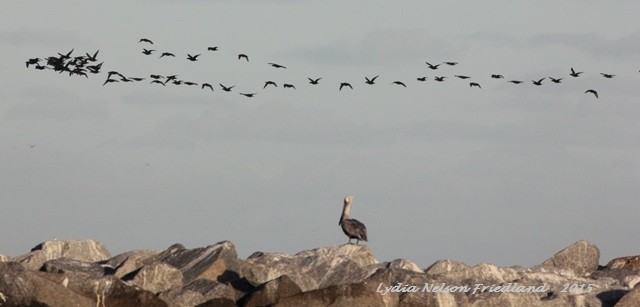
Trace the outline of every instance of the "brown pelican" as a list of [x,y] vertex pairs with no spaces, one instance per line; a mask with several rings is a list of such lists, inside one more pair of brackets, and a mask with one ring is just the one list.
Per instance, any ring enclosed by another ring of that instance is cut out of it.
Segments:
[[286,69],[286,67],[282,65],[274,63],[268,63],[268,65],[270,65],[275,68],[281,68]]
[[436,76],[435,75],[434,80],[438,82],[442,82],[446,80],[443,80],[448,77],[445,76]]
[[320,79],[321,79],[323,78],[311,79],[313,78],[308,78],[310,84],[317,85]]
[[354,88],[350,85],[350,84],[346,82],[343,82],[340,84],[339,91],[344,87],[348,87],[352,89]]
[[578,76],[584,72],[576,72],[572,67],[571,70],[570,76],[575,77],[580,77]]
[[100,50],[96,51],[93,55],[94,56],[92,56],[87,53],[86,54],[87,56],[87,60],[93,62],[97,61],[97,55],[99,51]]
[[214,47],[208,47],[207,50],[210,51],[218,51],[218,47],[216,46]]
[[563,78],[557,78],[549,77],[550,80],[554,83],[561,83],[561,80],[563,80]]
[[154,80],[150,82],[150,84],[157,83],[155,84],[160,84],[164,86],[166,86],[165,83],[161,82],[163,81],[156,80]]
[[434,65],[427,62],[425,62],[428,66],[430,69],[434,70],[438,69],[438,68],[442,63]]
[[223,91],[230,92],[235,85],[228,87],[225,86],[221,84],[218,84],[222,87]]
[[537,85],[535,86],[540,86],[542,85],[542,81],[547,78],[543,78],[541,79],[537,80],[539,81],[531,80],[533,84]]
[[193,55],[187,54],[187,59],[191,61],[197,61],[197,57],[201,56],[200,55],[200,54]]
[[454,66],[458,64],[458,62],[445,62],[443,63],[451,66]]
[[152,50],[144,48],[143,49],[142,53],[146,55],[150,55],[156,50]]
[[211,84],[207,83],[203,83],[201,86],[202,90],[203,89],[206,87],[210,88],[212,92],[214,90]]
[[425,82],[427,79],[427,77],[418,77],[417,80],[423,82]]
[[493,74],[492,73],[491,78],[496,79],[504,79],[504,76],[500,74]]
[[477,86],[475,87],[481,88],[480,84],[475,82],[470,82],[469,86],[472,87]]
[[380,77],[378,75],[370,79],[366,77],[364,78],[366,79],[365,83],[368,84],[373,85],[375,82],[376,78]]
[[249,61],[249,59],[247,55],[245,54],[239,54],[238,56],[238,60],[241,60],[243,58],[247,60],[245,61]]
[[263,89],[267,87],[269,85],[274,85],[272,86],[277,87],[277,84],[273,81],[269,81],[271,80],[267,81],[266,81],[263,87]]
[[467,79],[471,77],[464,75],[463,75],[455,75],[453,76],[461,79]]
[[33,58],[26,61],[26,65],[27,69],[31,64],[35,64],[37,65],[40,60],[40,58]]
[[517,80],[511,80],[507,82],[509,82],[515,84],[519,84],[523,83],[523,81]]
[[395,81],[391,83],[394,84],[399,85],[405,87],[407,86],[402,82],[400,81]]
[[146,38],[143,38],[139,40],[139,44],[141,42],[146,42],[152,44],[154,43],[150,40]]
[[239,94],[250,98],[255,96],[257,93],[239,93]]
[[163,52],[160,57],[161,58],[165,56],[170,56],[174,57],[176,56],[172,53],[168,52]]
[[597,91],[593,90],[594,89],[590,89],[584,92],[586,93],[584,94],[589,93],[593,93],[591,94],[595,95],[596,98],[599,98],[598,95]]
[[610,79],[616,76],[612,74],[600,73],[603,77]]
[[283,84],[283,87],[286,88],[291,88],[295,89],[295,86],[291,84],[285,84],[287,83]]
[[343,231],[349,238],[349,244],[351,243],[351,239],[355,239],[357,240],[356,244],[358,244],[360,240],[367,241],[367,233],[366,226],[361,222],[355,219],[351,219],[349,216],[351,207],[351,204],[353,200],[352,196],[349,195],[345,197],[343,210],[339,221],[339,225],[341,226]]

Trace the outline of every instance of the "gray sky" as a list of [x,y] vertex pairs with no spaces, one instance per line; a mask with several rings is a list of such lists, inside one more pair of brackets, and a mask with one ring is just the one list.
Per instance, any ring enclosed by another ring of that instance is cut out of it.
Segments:
[[[92,238],[104,242],[113,254],[134,249],[163,249],[178,241],[188,247],[206,246],[225,239],[234,242],[242,258],[255,251],[290,253],[348,241],[337,224],[345,194],[355,195],[352,216],[367,224],[371,248],[379,261],[406,258],[424,267],[446,257],[474,264],[535,265],[576,240],[586,239],[601,248],[601,264],[617,256],[638,254],[635,240],[640,194],[640,103],[640,24],[637,20],[639,1],[349,1],[280,1],[129,1],[89,2],[6,1],[0,13],[0,205],[0,253],[17,256],[44,240]],[[49,56],[74,49],[74,56],[98,50],[104,73],[86,78],[24,68],[27,58]],[[130,76],[178,74],[180,79],[215,84],[215,92],[182,86],[157,86],[144,82],[101,86],[109,69]],[[176,59],[142,55],[142,36],[154,40],[153,50],[175,52]],[[261,87],[266,80],[294,84],[297,90]],[[460,64],[429,71],[424,62],[456,61]],[[489,78],[496,73],[526,82],[520,86]],[[452,78],[454,74],[470,75],[483,89],[470,88],[467,81]],[[364,85],[364,76],[381,75],[375,86]],[[570,66],[585,72],[580,78],[568,77]],[[222,92],[217,84],[236,85],[232,93]],[[338,91],[339,82],[350,82],[355,89]],[[583,93],[590,87],[599,91],[600,100]],[[197,62],[186,61],[186,54],[203,53]],[[307,77],[323,77],[318,86],[307,84]],[[283,63],[287,70],[271,68],[266,62]],[[561,84],[550,84],[548,76],[565,78]],[[243,98],[237,92],[258,92],[255,98]],[[247,53],[250,63],[237,61],[238,53]],[[432,81],[435,75],[449,77],[443,84]],[[396,80],[405,81],[407,89],[389,84]],[[548,77],[539,88],[529,81]],[[220,46],[219,52],[206,52],[207,46]],[[612,80],[601,77],[600,72],[616,74]],[[424,84],[415,80],[427,75]]]

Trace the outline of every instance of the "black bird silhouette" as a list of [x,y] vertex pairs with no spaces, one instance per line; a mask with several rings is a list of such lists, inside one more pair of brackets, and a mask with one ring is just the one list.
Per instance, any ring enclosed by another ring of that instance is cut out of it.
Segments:
[[70,59],[70,56],[74,50],[73,48],[71,51],[70,51],[65,55],[58,53],[60,57],[60,59]]
[[612,74],[600,73],[603,77],[610,79],[616,76]]
[[492,73],[491,78],[496,79],[504,79],[504,76],[499,74],[493,74]]
[[437,76],[433,78],[435,79],[434,80],[438,82],[442,82],[446,80],[443,80],[448,77],[444,76]]
[[30,66],[28,65],[36,64],[37,66],[38,62],[39,64],[40,58],[32,58],[28,60],[27,59],[26,64],[27,69]]
[[574,77],[578,77],[584,72],[577,72],[574,70],[575,69],[571,67],[571,71],[570,76]]
[[169,56],[174,57],[176,56],[172,53],[168,52],[163,52],[159,58],[161,58],[165,56]]
[[454,66],[458,64],[458,62],[445,62],[443,63],[451,66]]
[[323,78],[311,79],[313,78],[308,78],[310,84],[317,85],[319,81],[320,80]]
[[130,79],[136,81],[142,81],[146,79],[146,78],[135,77],[131,77]]
[[197,59],[200,55],[201,54],[193,55],[187,54],[187,59],[191,61],[197,61]]
[[230,92],[235,85],[228,87],[225,86],[221,84],[218,84],[222,87],[223,91]]
[[585,91],[585,95],[587,93],[593,93],[591,94],[595,95],[596,98],[600,98],[598,96],[598,92],[592,89],[588,89],[590,90]]
[[184,84],[188,86],[197,86],[198,84],[198,83],[187,81],[185,81]]
[[380,76],[378,75],[370,79],[367,77],[365,77],[366,81],[364,82],[367,84],[373,85],[375,82],[376,78],[377,78]]
[[107,78],[107,79],[103,84],[103,86],[107,84],[108,83],[119,82],[119,81],[115,79],[111,79]]
[[87,66],[87,68],[91,73],[95,74],[99,73],[99,69],[100,71],[102,64],[105,62],[101,62],[101,63],[94,65]]
[[394,84],[402,86],[406,88],[406,86],[403,82],[399,81],[395,81],[391,83]]
[[464,75],[455,75],[453,76],[461,79],[468,79],[471,77]]
[[565,79],[563,78],[557,78],[549,77],[550,80],[554,83],[561,83],[561,80]]
[[116,71],[110,71],[109,70],[107,79],[110,79],[112,75],[117,75],[121,78],[125,78],[125,76]]
[[426,75],[425,77],[418,77],[417,80],[423,82],[425,82],[427,79]]
[[242,58],[246,59],[247,63],[249,60],[249,59],[247,55],[245,54],[238,54],[238,60],[241,60]]
[[163,76],[159,75],[152,74],[151,73],[150,78],[155,79],[160,79],[164,78]]
[[[174,80],[171,82],[175,85],[180,85],[184,82],[181,80]],[[169,81],[168,79],[165,83]]]
[[[36,64],[35,68],[38,70],[43,70],[47,68],[47,67],[42,65]],[[95,73],[97,73],[96,71]]]
[[146,55],[150,55],[156,50],[151,50],[143,48],[143,49],[142,53]]
[[268,85],[272,85],[276,87],[277,87],[277,84],[273,81],[266,81],[263,87],[263,89],[267,87]]
[[470,82],[469,86],[472,87],[477,86],[475,87],[481,88],[480,84],[475,82]]
[[255,96],[257,93],[239,93],[239,94],[250,98]]
[[201,87],[203,90],[206,86],[207,87],[211,89],[211,91],[215,91],[214,90],[211,84],[207,83],[202,83]]
[[519,84],[523,83],[523,81],[517,80],[511,80],[507,82],[509,82],[515,84]]
[[283,88],[291,88],[295,89],[295,86],[291,84],[285,84],[287,83],[283,84]]
[[141,38],[143,39],[140,39],[138,43],[142,42],[146,42],[152,44],[154,43],[150,40],[146,38]]
[[428,66],[430,69],[434,70],[438,69],[438,68],[442,63],[434,65],[429,63],[430,62],[425,62]]
[[169,80],[175,80],[177,79],[177,75],[169,75],[171,76],[167,76],[166,79]]
[[346,82],[342,82],[340,85],[339,90],[340,90],[344,87],[348,87],[352,89],[353,89],[353,88],[350,84]]
[[157,83],[155,84],[160,84],[164,86],[166,86],[165,83],[159,80],[154,80],[150,82],[150,84]]
[[535,86],[540,86],[542,85],[542,81],[547,78],[543,78],[541,79],[537,80],[539,81],[531,80],[533,84],[537,85]]
[[97,57],[99,50],[98,50],[92,55],[94,56],[92,56],[87,53],[86,54],[87,58],[86,56],[87,61],[89,61],[93,62],[97,61]]
[[218,47],[216,46],[214,47],[208,47],[207,50],[210,51],[218,51]]
[[285,66],[274,63],[267,63],[270,65],[275,68],[281,68],[286,69],[286,67]]

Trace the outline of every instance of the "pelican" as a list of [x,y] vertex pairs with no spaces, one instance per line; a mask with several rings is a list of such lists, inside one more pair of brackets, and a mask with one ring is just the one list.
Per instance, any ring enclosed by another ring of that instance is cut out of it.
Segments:
[[263,89],[267,87],[268,85],[272,85],[276,87],[277,87],[277,84],[273,81],[266,81],[264,85]]
[[378,75],[372,78],[365,77],[366,81],[364,82],[367,84],[373,85],[375,82],[376,78],[380,77]]
[[475,82],[470,82],[469,86],[471,87],[475,87],[473,86],[480,88],[481,88],[480,84]]
[[311,79],[313,78],[308,78],[310,84],[312,84],[317,85],[320,79],[321,79],[323,78]]
[[596,98],[600,98],[598,96],[598,92],[592,89],[588,89],[590,90],[585,91],[585,95],[586,93],[590,93],[593,94]]
[[343,82],[340,84],[339,91],[344,87],[348,87],[352,89],[354,88],[350,85],[350,84],[346,82]]
[[578,77],[584,72],[577,72],[574,70],[575,69],[571,67],[571,71],[570,76],[574,77]]
[[402,82],[400,81],[395,81],[391,83],[394,84],[399,85],[405,87],[407,86]]
[[339,225],[341,226],[343,231],[349,238],[349,244],[351,244],[351,239],[355,239],[357,240],[356,244],[358,244],[360,240],[367,241],[367,233],[366,226],[361,222],[355,219],[351,219],[349,216],[353,197],[349,195],[347,195],[344,200],[344,205],[342,213],[339,221]]

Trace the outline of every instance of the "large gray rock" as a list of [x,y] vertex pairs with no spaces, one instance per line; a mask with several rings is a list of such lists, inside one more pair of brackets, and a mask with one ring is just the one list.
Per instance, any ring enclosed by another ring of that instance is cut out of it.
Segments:
[[115,272],[113,275],[119,278],[123,278],[126,275],[139,269],[144,265],[146,260],[158,255],[161,251],[149,250],[134,250],[117,255],[109,259],[105,264],[115,268]]
[[390,306],[385,303],[381,294],[376,292],[371,286],[360,283],[358,284],[335,285],[327,288],[314,290],[283,298],[272,306],[339,306],[362,307]]
[[640,288],[635,288],[624,295],[615,305],[615,307],[635,307],[640,306]]
[[43,265],[42,270],[45,272],[61,274],[70,274],[75,273],[86,274],[95,279],[103,277],[106,269],[99,264],[94,262],[88,262],[66,258],[66,257],[56,259],[47,261]]
[[251,294],[247,298],[243,299],[242,305],[246,307],[263,306],[272,305],[285,298],[298,294],[302,292],[299,286],[292,281],[287,275],[283,275],[260,286]]
[[322,288],[334,285],[358,282],[374,272],[378,262],[373,256],[370,249],[362,245],[346,244],[338,246],[333,246],[304,251],[293,255],[277,253],[255,253],[242,263],[242,274],[252,285],[257,286],[284,275],[288,276],[304,291]]
[[30,280],[24,267],[17,263],[13,262],[0,262],[0,306],[28,306],[36,303],[36,289],[32,281]]
[[139,287],[153,293],[159,293],[174,288],[180,288],[183,284],[183,277],[180,270],[168,264],[161,262],[157,262],[150,265],[144,266],[128,284]]
[[68,278],[61,274],[54,274],[36,271],[27,271],[27,275],[35,287],[37,301],[52,307],[83,306],[95,306],[95,300],[67,288]]
[[541,266],[548,268],[569,269],[574,271],[578,275],[584,276],[598,269],[600,254],[599,249],[594,245],[584,240],[581,240],[564,249],[542,263]]
[[214,299],[225,299],[232,302],[235,302],[235,291],[230,287],[220,282],[204,279],[200,279],[192,282],[184,287],[170,290],[160,293],[159,298],[166,302],[168,306],[182,307],[185,306],[196,306]]
[[32,270],[39,270],[46,261],[64,257],[71,259],[89,262],[94,262],[106,260],[110,258],[109,252],[101,242],[90,240],[68,240],[66,241],[49,241],[41,243],[32,249],[30,253],[16,257],[12,260],[21,264],[26,268]]

